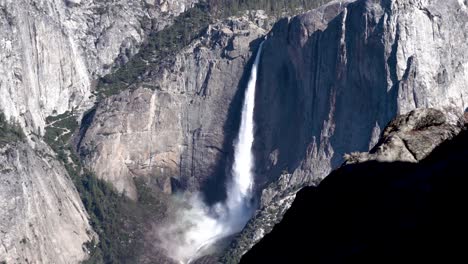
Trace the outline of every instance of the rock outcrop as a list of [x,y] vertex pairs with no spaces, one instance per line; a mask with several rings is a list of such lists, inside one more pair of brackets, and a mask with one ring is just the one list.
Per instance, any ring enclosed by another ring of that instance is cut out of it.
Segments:
[[[468,45],[465,40],[468,36],[468,10],[465,2],[456,0],[442,1],[431,0],[399,1],[390,0],[374,1],[359,0],[355,1],[335,1],[320,8],[292,18],[279,21],[273,28],[265,42],[257,89],[256,116],[257,131],[255,139],[257,186],[260,192],[267,187],[261,199],[266,202],[268,197],[275,197],[270,214],[267,205],[262,204],[257,216],[264,219],[276,214],[275,203],[294,194],[300,188],[306,185],[315,185],[335,168],[342,165],[344,153],[368,151],[374,147],[385,125],[397,115],[407,113],[416,108],[432,107],[442,111],[460,114],[467,108],[468,84]],[[254,244],[255,239],[243,239],[235,243],[233,251],[242,253]],[[253,219],[251,224],[267,232],[271,223],[262,226],[261,222]],[[287,186],[280,187],[275,184],[280,175]],[[250,233],[239,235],[244,238],[259,238]]]
[[[174,58],[170,58],[157,70],[153,71],[152,76],[128,90],[107,99],[98,105],[89,126],[82,136],[79,146],[79,150],[85,162],[99,177],[112,183],[119,191],[124,192],[130,197],[136,198],[136,190],[133,181],[134,176],[143,178],[149,185],[169,193],[177,189],[199,190],[209,177],[215,180],[214,185],[219,184],[219,192],[224,192],[223,188],[225,171],[229,169],[227,163],[228,155],[239,124],[237,114],[242,103],[243,75],[252,53],[256,50],[259,43],[258,39],[265,33],[263,29],[244,18],[233,18],[221,23],[210,26],[203,35],[192,43]],[[214,189],[211,194],[216,195]]]
[[[306,187],[299,192],[293,204],[279,224],[243,257],[241,263],[284,263],[365,263],[432,262],[459,262],[466,258],[465,251],[460,242],[466,236],[465,225],[467,218],[461,209],[465,207],[467,196],[465,189],[467,182],[465,166],[468,161],[468,134],[465,128],[459,135],[442,143],[418,163],[397,161],[389,162],[387,153],[376,154],[386,162],[378,162],[379,158],[358,163],[346,164],[326,177],[317,187]],[[436,125],[418,130],[437,139],[443,138],[440,132],[452,133],[452,128]],[[428,152],[433,148],[425,138],[414,139]],[[387,128],[391,130],[398,128],[397,124],[412,114],[394,120]],[[438,119],[440,113],[425,116]],[[403,124],[403,131],[408,124]],[[402,147],[395,146],[397,150]]]
[[88,255],[85,243],[93,239],[94,234],[88,222],[88,216],[72,182],[63,166],[56,160],[50,149],[39,142],[34,149],[26,142],[17,142],[0,147],[0,262],[5,263],[78,263],[86,259]]
[[405,115],[402,115],[393,120],[384,130],[381,138],[376,146],[368,152],[345,154],[346,164],[360,163],[373,160],[381,162],[403,161],[408,162],[418,162],[426,157],[436,147],[443,142],[452,138],[462,130],[465,121],[463,117],[459,117],[457,122],[450,122],[443,112],[438,110],[429,108],[430,109],[416,109]]

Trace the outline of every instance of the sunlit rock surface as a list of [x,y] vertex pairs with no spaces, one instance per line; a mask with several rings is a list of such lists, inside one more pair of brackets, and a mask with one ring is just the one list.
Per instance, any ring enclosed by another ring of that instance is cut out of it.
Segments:
[[0,150],[0,262],[13,263],[78,263],[87,258],[88,253],[83,244],[91,240],[94,233],[90,228],[85,210],[74,186],[62,165],[56,160],[54,154],[37,135],[44,135],[45,117],[71,111],[82,113],[93,105],[94,100],[92,96],[93,82],[96,78],[108,72],[123,58],[136,52],[150,30],[158,30],[171,23],[173,18],[197,1],[142,1],[60,0],[0,0],[0,110],[11,120],[17,120],[23,127],[29,139],[25,142],[6,146]]
[[40,143],[36,145],[34,149],[27,143],[13,143],[0,148],[0,262],[13,263],[78,263],[86,259],[88,253],[84,243],[91,241],[95,235],[88,222],[88,216],[77,192],[65,169],[54,157],[50,149]]
[[191,6],[196,0],[176,1],[157,1],[149,5],[142,1],[133,1],[121,0],[112,2],[95,0],[54,0],[48,1],[2,0],[0,4],[0,58],[2,62],[0,66],[0,103],[2,109],[8,117],[13,117],[21,121],[27,128],[36,132],[43,132],[45,117],[77,108],[76,110],[92,107],[92,80],[110,71],[119,55],[130,55],[135,53],[149,31],[161,29],[172,21],[172,18]]
[[210,26],[203,35],[175,56],[161,63],[161,67],[153,71],[152,75],[132,89],[111,97],[100,103],[88,128],[79,146],[79,150],[85,162],[98,176],[110,182],[120,191],[133,198],[137,197],[133,177],[141,177],[152,186],[169,193],[178,189],[199,190],[207,177],[219,182],[211,183],[219,189],[212,188],[212,195],[224,192],[224,175],[229,169],[227,159],[237,132],[239,113],[241,108],[245,80],[242,79],[248,63],[259,44],[258,40],[266,31],[244,18],[235,18]]

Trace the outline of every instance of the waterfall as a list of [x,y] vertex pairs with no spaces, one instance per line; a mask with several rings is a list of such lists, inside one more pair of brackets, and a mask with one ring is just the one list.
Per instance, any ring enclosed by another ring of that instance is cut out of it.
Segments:
[[182,263],[189,263],[193,260],[206,254],[217,241],[241,231],[252,215],[253,209],[251,203],[254,179],[253,173],[254,165],[254,156],[252,152],[254,137],[254,115],[255,93],[259,63],[263,46],[263,41],[259,47],[251,70],[250,77],[245,93],[241,116],[241,122],[238,135],[234,143],[234,160],[232,170],[232,178],[227,186],[227,198],[225,202],[216,204],[212,208],[208,208],[198,196],[191,197],[188,202],[192,207],[180,212],[177,218],[177,223],[173,223],[162,229],[161,238],[161,247],[167,250],[170,256]]
[[258,68],[262,50],[263,42],[262,42],[257,52],[255,60],[252,67],[248,84],[245,94],[242,110],[241,122],[237,139],[235,143],[234,163],[232,169],[232,181],[228,188],[226,206],[230,216],[235,221],[231,227],[238,231],[244,226],[251,216],[250,201],[252,197],[252,191],[254,179],[253,173],[254,165],[254,156],[252,152],[252,148],[254,139],[254,114],[255,96]]

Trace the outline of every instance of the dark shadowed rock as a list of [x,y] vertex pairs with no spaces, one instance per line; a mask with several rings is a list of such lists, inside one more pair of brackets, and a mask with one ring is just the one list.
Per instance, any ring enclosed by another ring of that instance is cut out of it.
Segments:
[[345,165],[332,173],[317,187],[306,187],[299,192],[292,206],[287,212],[281,222],[243,257],[241,263],[425,263],[449,263],[466,262],[465,246],[463,242],[466,236],[466,215],[463,211],[467,197],[465,187],[468,182],[466,167],[468,160],[468,133],[464,130],[456,137],[443,143],[419,163],[405,162],[379,162],[374,160]]
[[[445,1],[429,0],[400,1],[390,0],[375,1],[361,0],[357,1],[335,1],[325,6],[296,17],[279,21],[273,28],[265,42],[257,90],[255,147],[257,184],[260,193],[264,188],[262,201],[271,201],[273,209],[281,199],[293,196],[298,189],[306,185],[315,185],[335,168],[342,164],[345,153],[370,151],[376,145],[384,128],[395,116],[408,113],[417,108],[434,108],[446,113],[454,112],[458,116],[466,109],[468,100],[468,42],[468,9],[462,1],[452,0]],[[408,144],[400,148],[404,153],[389,153],[388,159],[401,158],[414,161],[422,158],[428,153],[423,150],[427,146],[416,144],[412,139],[412,133],[416,140],[427,139],[430,145],[437,145],[442,139],[450,137],[455,131],[437,135],[436,139],[431,139],[432,132],[402,133],[402,140],[396,135],[389,137],[397,144]],[[242,240],[234,246],[236,254],[241,254],[252,245],[259,236],[253,235],[251,230],[261,230],[268,234],[272,222],[254,219],[247,225],[248,234],[241,234]],[[282,219],[276,216],[278,209],[268,213],[269,205],[261,204],[255,218],[262,219]],[[280,188],[275,182],[279,179],[288,185]],[[455,119],[449,118],[448,123],[456,125]],[[272,200],[267,197],[278,197]]]

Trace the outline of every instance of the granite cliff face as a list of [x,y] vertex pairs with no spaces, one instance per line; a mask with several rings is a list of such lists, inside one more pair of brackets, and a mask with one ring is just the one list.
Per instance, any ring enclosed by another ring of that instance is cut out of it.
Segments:
[[419,107],[431,107],[461,114],[467,106],[468,84],[468,57],[465,53],[468,44],[464,41],[468,33],[468,8],[460,1],[390,1],[357,1],[346,6],[336,3],[291,19],[285,19],[277,23],[265,44],[259,84],[257,111],[258,136],[257,145],[259,160],[258,173],[268,178],[286,169],[305,182],[324,177],[333,168],[342,163],[343,153],[368,150],[374,146],[383,127],[394,117]]
[[49,148],[42,143],[35,144],[34,149],[26,142],[18,142],[0,147],[0,262],[13,263],[78,263],[86,259],[88,253],[84,244],[93,239],[94,234],[88,222],[88,216],[76,190],[66,171],[50,152]]
[[19,121],[28,138],[19,143],[8,143],[0,148],[0,262],[13,263],[78,263],[88,257],[88,250],[84,245],[96,236],[88,223],[88,216],[74,185],[64,167],[56,158],[55,154],[39,136],[44,135],[45,117],[71,111],[78,115],[91,107],[95,99],[92,95],[93,80],[111,71],[113,67],[123,63],[136,52],[150,31],[156,31],[171,23],[172,19],[196,2],[191,0],[183,1],[120,1],[80,0],[25,1],[0,0],[0,113],[5,113],[7,119]]
[[[344,153],[356,152],[345,157],[349,164],[372,160],[391,160],[420,161],[438,144],[459,132],[458,118],[468,105],[468,7],[465,1],[407,0],[353,1],[336,1],[296,17],[283,19],[276,23],[265,42],[257,85],[255,124],[256,190],[258,194],[259,210],[222,259],[226,262],[234,261],[272,229],[292,203],[299,188],[317,184],[344,161]],[[139,1],[64,0],[42,1],[24,1],[0,0],[0,108],[9,118],[18,120],[30,138],[26,142],[2,148],[0,180],[5,183],[0,186],[1,215],[20,220],[2,225],[0,260],[54,263],[74,263],[87,257],[80,245],[94,237],[81,202],[62,165],[50,158],[55,154],[31,133],[43,135],[46,117],[73,110],[79,116],[95,104],[93,81],[124,64],[136,53],[149,32],[159,30],[196,1],[151,0]],[[102,100],[85,116],[75,143],[80,156],[87,167],[132,199],[139,197],[134,178],[142,179],[151,190],[173,193],[179,190],[204,191],[209,202],[222,200],[225,195],[225,184],[232,162],[232,144],[237,133],[245,83],[252,56],[266,31],[257,24],[242,18],[232,18],[213,25],[175,56],[164,59],[158,67],[145,72],[145,77],[122,92]],[[383,128],[395,115],[410,113],[394,122],[392,126],[406,129]],[[57,223],[54,230],[48,229],[48,223]],[[411,110],[429,107],[435,110]],[[9,197],[18,197],[12,205]],[[384,139],[378,141],[383,130]]]
[[[143,82],[135,85],[129,90],[111,97],[100,103],[90,118],[89,127],[83,133],[79,145],[79,150],[85,162],[98,176],[110,182],[120,191],[132,198],[137,197],[133,178],[142,178],[151,186],[169,193],[179,189],[195,191],[203,187],[203,183],[213,186],[217,185],[221,194],[224,182],[222,178],[229,169],[227,162],[238,125],[237,114],[242,102],[241,94],[244,72],[251,56],[258,46],[258,40],[266,31],[244,18],[235,18],[211,26],[197,39],[173,58],[169,58]],[[215,181],[206,183],[208,178]],[[217,196],[214,190],[211,195]]]
[[464,1],[388,1],[335,1],[318,9],[290,19],[283,19],[274,26],[265,43],[257,91],[256,114],[257,131],[255,144],[257,163],[257,186],[262,193],[260,209],[228,253],[228,259],[235,258],[247,250],[282,217],[284,206],[289,206],[297,190],[306,185],[315,185],[333,169],[342,164],[344,153],[368,151],[377,143],[384,126],[394,117],[419,107],[432,107],[454,115],[447,120],[453,123],[467,106],[468,86],[468,60],[466,39],[468,34],[468,9]]
[[[419,107],[433,107],[454,115],[448,118],[447,125],[454,125],[456,118],[466,107],[468,76],[468,58],[465,54],[468,16],[465,4],[459,1],[387,1],[335,1],[323,7],[293,18],[280,20],[269,34],[261,61],[255,114],[257,127],[255,138],[257,189],[261,194],[260,209],[226,255],[238,257],[270,230],[293,201],[296,191],[306,185],[315,185],[342,162],[344,153],[371,150],[377,143],[383,127],[395,116]],[[234,26],[218,26],[216,30],[196,42],[141,84],[135,85],[133,89],[112,97],[99,105],[79,145],[80,152],[88,166],[129,196],[135,198],[137,193],[132,178],[144,178],[148,184],[169,193],[179,189],[194,190],[205,187],[209,189],[213,199],[222,199],[222,192],[218,195],[216,190],[222,189],[227,169],[237,122],[229,112],[238,110],[239,100],[235,95],[251,51],[246,45],[260,36],[263,32],[239,34]],[[200,45],[206,38],[217,45]],[[257,32],[255,27],[248,26],[244,30]],[[214,39],[226,39],[220,44]]]
[[128,1],[122,0],[113,2],[93,0],[18,1],[3,0],[0,3],[0,31],[2,35],[0,42],[1,53],[0,78],[0,104],[7,117],[15,117],[28,129],[36,132],[43,132],[46,117],[53,114],[59,114],[71,109],[82,110],[91,107],[94,98],[90,98],[92,89],[92,81],[111,70],[117,59],[123,61],[137,51],[149,30],[158,30],[170,22],[172,17],[177,15],[193,4],[195,0],[179,1]]

